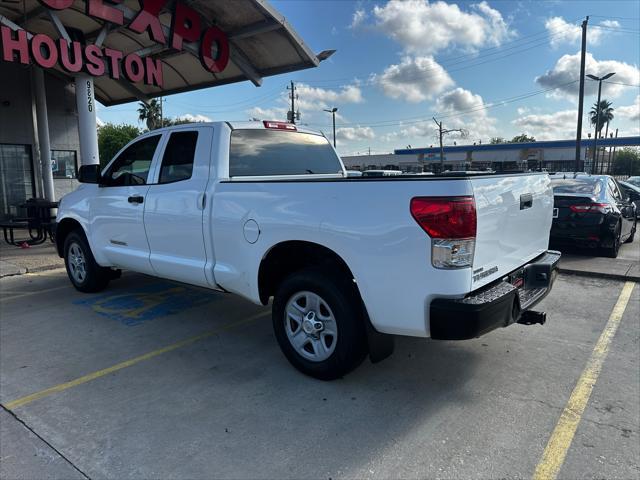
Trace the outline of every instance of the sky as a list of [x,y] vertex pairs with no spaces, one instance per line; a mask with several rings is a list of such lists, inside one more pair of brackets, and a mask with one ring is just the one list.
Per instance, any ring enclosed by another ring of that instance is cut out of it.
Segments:
[[[322,110],[337,107],[336,121],[338,150],[341,155],[388,153],[399,148],[437,145],[435,117],[445,129],[458,130],[445,135],[445,144],[488,143],[492,137],[508,138],[524,133],[539,140],[576,138],[581,32],[580,25],[588,14],[586,73],[601,76],[611,72],[617,73],[602,85],[602,98],[612,102],[615,117],[609,130],[619,129],[619,136],[640,135],[640,2],[636,0],[614,1],[448,1],[407,0],[373,1],[280,0],[271,2],[314,52],[336,48],[336,53],[317,68],[265,78],[261,87],[245,82],[165,97],[165,116],[217,121],[284,119],[289,106],[287,86],[295,81],[302,124],[332,137],[331,115]],[[98,115],[100,122],[143,124],[137,120],[136,103],[109,107],[99,106]],[[587,113],[596,102],[598,82],[585,80],[585,112],[582,135],[592,132]]]

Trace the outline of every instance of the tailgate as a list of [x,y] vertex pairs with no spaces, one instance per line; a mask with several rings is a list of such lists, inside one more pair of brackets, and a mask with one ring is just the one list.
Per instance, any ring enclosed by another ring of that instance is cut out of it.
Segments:
[[546,173],[533,173],[531,174],[519,174],[500,177],[472,178],[471,182],[476,204],[477,216],[477,231],[471,290],[475,290],[515,270],[544,252],[548,249],[550,227],[552,222],[553,202],[553,193],[549,177]]

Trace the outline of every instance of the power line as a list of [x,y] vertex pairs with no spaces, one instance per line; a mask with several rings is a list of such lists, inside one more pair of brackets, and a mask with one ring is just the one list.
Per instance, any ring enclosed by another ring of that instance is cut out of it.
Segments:
[[591,25],[591,28],[603,29],[613,31],[625,33],[640,34],[640,30],[633,30],[628,28],[616,27],[600,25]]
[[[446,72],[438,72],[439,75],[445,74],[481,65],[517,54],[546,44],[550,39],[563,34],[571,28],[569,26],[562,29],[554,30],[554,33],[548,34],[541,38],[538,38],[524,42],[521,41],[547,32],[547,30],[532,34],[515,41],[505,43],[500,46],[492,47],[475,52],[455,57],[433,60],[438,66],[425,69],[418,75],[403,78],[404,80],[413,81],[429,78],[421,74],[436,71],[447,68]],[[311,80],[297,80],[301,83],[313,85],[324,84],[325,88],[331,85],[338,86],[343,85],[335,82],[352,81],[353,77],[338,78],[319,80],[315,81]],[[449,69],[449,67],[475,61],[478,60],[485,60],[455,69]],[[514,45],[510,47],[504,48],[504,45],[517,42],[522,42],[518,45]],[[363,84],[372,84],[373,80],[366,80]],[[483,54],[482,52],[487,52],[497,50],[496,52]],[[516,50],[505,55],[504,53],[512,50]],[[526,48],[521,48],[526,45],[531,45]],[[494,56],[496,58],[483,59]]]
[[640,85],[637,85],[620,82],[616,82],[607,80],[606,80],[602,82],[607,83],[619,85],[631,87],[640,88]]
[[606,15],[608,16],[596,15],[589,15],[590,17],[599,18],[612,19],[629,20],[640,21],[640,17],[626,17],[616,16],[612,16]]
[[[569,85],[577,83],[579,79],[546,89],[530,92],[499,100],[494,101],[488,104],[482,106],[460,111],[454,113],[432,114],[442,119],[447,118],[452,118],[505,105],[523,100],[539,95],[563,88]],[[406,117],[404,118],[377,122],[365,123],[353,122],[337,124],[338,127],[351,127],[356,126],[360,127],[381,128],[396,126],[410,125],[428,122],[429,118],[421,117]],[[308,125],[321,126],[325,127],[324,124],[311,123]]]

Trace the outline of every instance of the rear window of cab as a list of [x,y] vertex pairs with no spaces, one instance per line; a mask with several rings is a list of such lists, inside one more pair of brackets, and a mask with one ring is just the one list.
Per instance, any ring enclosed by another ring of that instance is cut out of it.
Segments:
[[264,129],[241,129],[232,131],[229,158],[229,177],[262,176],[299,175],[318,174],[334,174],[342,172],[342,167],[338,157],[326,138],[320,135],[307,133]]
[[552,185],[554,194],[569,194],[567,193],[576,194],[585,194],[597,196],[602,190],[602,182],[596,178],[586,178],[584,179],[570,179],[552,180]]

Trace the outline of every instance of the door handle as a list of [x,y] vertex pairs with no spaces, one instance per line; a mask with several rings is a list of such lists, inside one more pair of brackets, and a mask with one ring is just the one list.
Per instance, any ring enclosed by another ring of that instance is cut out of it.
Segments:
[[206,193],[203,193],[198,196],[198,207],[200,210],[204,210],[206,206]]
[[520,210],[528,209],[532,207],[533,201],[533,195],[531,194],[522,194],[520,197]]
[[129,203],[133,203],[142,204],[144,201],[144,197],[143,197],[139,195],[128,196],[128,201]]

